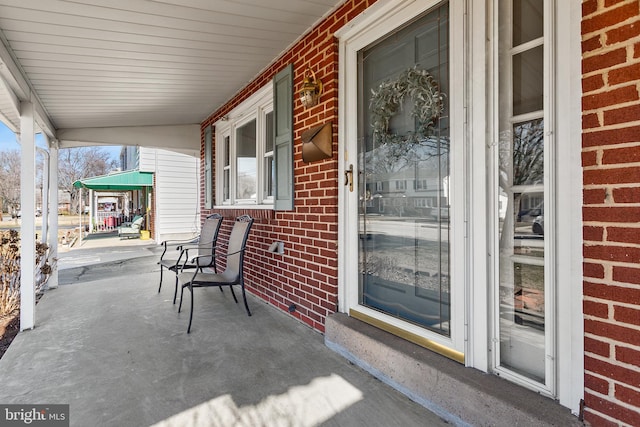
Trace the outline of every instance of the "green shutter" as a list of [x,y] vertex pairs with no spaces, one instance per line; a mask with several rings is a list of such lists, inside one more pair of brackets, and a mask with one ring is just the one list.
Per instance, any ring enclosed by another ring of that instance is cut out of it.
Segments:
[[293,151],[293,67],[290,63],[286,68],[278,73],[274,78],[274,119],[275,145],[274,149],[275,173],[275,210],[294,210],[294,174]]
[[213,207],[212,199],[213,191],[212,187],[213,179],[212,175],[213,171],[212,166],[212,129],[210,125],[205,128],[205,138],[204,161],[205,185],[205,191],[204,198],[205,208],[209,209]]

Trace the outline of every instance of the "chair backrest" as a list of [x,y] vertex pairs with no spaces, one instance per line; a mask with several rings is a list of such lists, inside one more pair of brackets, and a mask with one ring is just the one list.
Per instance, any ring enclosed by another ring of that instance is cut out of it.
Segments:
[[244,254],[244,248],[246,244],[250,230],[254,221],[254,219],[248,215],[242,215],[236,219],[229,238],[228,247],[228,254],[232,254],[227,257],[226,264],[225,275],[237,277],[242,273]]
[[202,265],[211,265],[214,261],[215,251],[215,247],[219,230],[222,223],[223,217],[217,212],[206,217],[201,229],[200,237],[198,243],[198,256],[209,256],[201,258],[200,263]]
[[142,216],[135,218],[131,225],[132,228],[140,230],[142,228],[144,220],[144,217]]

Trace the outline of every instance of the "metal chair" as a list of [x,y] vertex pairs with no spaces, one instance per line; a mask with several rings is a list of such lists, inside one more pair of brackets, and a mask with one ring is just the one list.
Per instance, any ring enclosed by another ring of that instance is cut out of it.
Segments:
[[[216,271],[215,257],[217,237],[223,218],[220,214],[214,213],[206,218],[202,226],[201,233],[197,238],[189,240],[168,240],[162,242],[164,249],[158,263],[160,266],[160,281],[158,291],[160,294],[162,283],[164,268],[174,272],[176,276],[173,303],[175,304],[177,295],[178,285],[178,273],[184,270],[193,269],[200,271],[205,267],[212,267]],[[169,246],[177,245],[176,248],[180,253],[177,259],[164,259],[168,246]],[[189,258],[189,251],[197,250],[198,262]]]
[[[187,287],[191,294],[191,301],[189,323],[187,333],[190,333],[192,323],[194,299],[193,289],[200,287],[219,287],[222,291],[222,287],[227,286],[229,287],[236,303],[238,303],[235,293],[233,289],[233,285],[240,285],[245,308],[249,317],[251,314],[246,297],[243,275],[244,254],[249,233],[254,219],[247,215],[244,215],[237,218],[232,229],[229,239],[227,251],[226,255],[215,255],[219,258],[226,258],[226,265],[225,270],[221,273],[209,273],[201,272],[200,268],[193,273],[187,272],[182,272],[178,274],[178,280],[181,286],[181,297],[178,312],[180,312],[182,304],[184,288]],[[196,264],[200,267],[200,257],[195,257]],[[207,263],[206,256],[201,258]]]

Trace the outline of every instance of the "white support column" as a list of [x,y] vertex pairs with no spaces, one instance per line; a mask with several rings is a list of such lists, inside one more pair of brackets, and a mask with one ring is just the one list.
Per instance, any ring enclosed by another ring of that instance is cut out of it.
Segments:
[[21,330],[33,329],[35,325],[35,261],[36,257],[35,244],[35,147],[35,133],[34,104],[22,101],[21,106],[20,138],[21,142],[21,208],[22,212],[21,225],[21,285],[20,326]]
[[95,213],[95,209],[93,208],[97,206],[97,198],[95,194],[94,190],[90,189],[89,192],[89,233],[93,233],[94,232],[93,225],[97,222],[94,217]]
[[55,140],[52,144],[45,135],[49,147],[50,159],[49,178],[50,214],[49,219],[50,223],[49,232],[49,245],[50,249],[49,256],[50,261],[49,263],[52,267],[52,271],[48,281],[48,289],[54,289],[58,287],[58,273],[57,262],[53,261],[58,258],[58,206],[59,202],[58,197],[58,145]]
[[50,162],[50,156],[48,151],[40,147],[36,147],[37,152],[38,152],[44,156],[43,167],[44,169],[42,175],[42,195],[41,193],[42,201],[41,212],[42,216],[41,237],[40,241],[46,245],[48,242],[49,210],[49,184]]

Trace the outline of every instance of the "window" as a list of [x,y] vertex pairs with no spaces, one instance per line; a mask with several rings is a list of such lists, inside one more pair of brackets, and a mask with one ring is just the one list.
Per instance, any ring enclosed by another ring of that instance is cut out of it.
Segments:
[[216,205],[261,205],[272,206],[274,202],[275,175],[274,152],[274,121],[272,85],[268,84],[229,114],[228,119],[219,121],[216,125],[217,178],[218,187]]
[[549,32],[545,33],[546,0],[513,0],[499,3],[498,86],[499,105],[497,110],[499,131],[497,195],[496,200],[504,203],[496,209],[498,229],[498,281],[496,294],[499,316],[495,323],[497,327],[496,370],[517,381],[538,383],[534,387],[550,394],[554,387],[552,360],[556,358],[553,347],[555,318],[549,308],[555,285],[550,265],[553,259],[554,213],[549,204],[555,183],[551,169],[554,154],[550,118],[550,106],[544,101],[554,98],[548,72],[544,72],[548,59],[544,52],[549,45]]
[[427,184],[427,180],[425,179],[419,179],[415,181],[416,186],[415,189],[418,190],[426,190],[428,189]]

